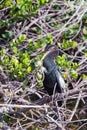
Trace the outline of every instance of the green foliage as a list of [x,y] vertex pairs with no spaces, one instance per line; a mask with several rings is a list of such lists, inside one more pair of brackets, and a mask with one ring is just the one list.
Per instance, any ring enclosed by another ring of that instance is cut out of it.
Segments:
[[11,38],[13,37],[12,33],[8,31],[4,31],[6,32],[3,34],[2,33],[2,38],[6,39]]
[[[22,16],[24,18],[28,16],[32,16],[32,15],[37,13],[37,9],[42,5],[47,3],[48,2],[50,1],[46,0],[38,0],[34,5],[34,1],[32,0],[17,0],[14,2],[13,2],[10,0],[6,1],[8,0],[4,0],[0,6],[0,10],[2,8],[4,8],[8,6],[10,7],[10,16],[14,16],[14,18],[13,19],[17,17],[18,16]],[[12,20],[11,18],[10,20]],[[13,4],[14,3],[16,4]]]
[[[69,72],[72,78],[73,80],[74,78],[74,80],[78,78],[78,72],[76,70],[79,66],[76,62],[72,62],[71,64],[71,59],[65,56],[67,55],[63,54],[62,56],[58,56],[57,61],[58,65],[62,68],[61,69],[65,70]],[[63,76],[66,80],[67,76],[65,73]]]
[[19,45],[26,39],[26,35],[25,34],[21,34],[23,35],[20,35],[18,39],[15,41],[13,39],[12,43],[11,41],[9,46],[11,47],[15,47]]
[[0,6],[0,8],[7,7],[7,6],[11,6],[12,4],[11,0],[6,1],[8,0],[4,0]]
[[85,26],[83,29],[83,34],[87,36],[87,28]]
[[26,74],[30,73],[32,69],[30,58],[28,52],[24,51],[26,52],[24,52],[19,49],[18,48],[21,43],[22,45],[22,42],[26,39],[26,35],[21,35],[16,41],[12,41],[9,46],[9,49],[11,49],[13,54],[12,55],[11,57],[6,54],[7,55],[4,55],[6,52],[6,50],[4,49],[0,51],[0,54],[3,55],[3,59],[1,62],[2,66],[3,64],[3,69],[9,68],[7,69],[9,69],[9,73],[12,78],[18,78],[20,79],[26,76]]
[[0,55],[2,55],[6,53],[6,49],[2,49],[1,51],[0,49]]
[[58,63],[60,67],[63,67],[63,69],[68,68],[70,65],[70,63],[67,59],[66,55],[63,54],[62,56],[58,56],[57,60],[57,64]]
[[85,57],[87,57],[87,50],[85,50],[84,55],[85,53]]
[[[36,66],[36,63],[41,60],[43,54],[41,54],[35,58],[34,59],[30,59],[31,54],[32,54],[38,50],[38,48],[42,48],[48,43],[53,44],[54,41],[53,40],[52,35],[49,34],[48,36],[42,38],[41,33],[41,28],[40,28],[36,26],[34,28],[35,33],[36,31],[38,35],[38,40],[35,42],[34,43],[31,39],[27,40],[27,38],[26,34],[23,34],[18,37],[17,40],[9,40],[11,41],[9,45],[8,44],[8,48],[11,52],[11,56],[9,55],[8,54],[6,49],[4,49],[0,50],[0,56],[1,56],[3,60],[1,61],[0,62],[2,65],[4,70],[6,70],[8,69],[7,73],[14,79],[15,78],[20,79],[24,79],[25,82],[25,79],[26,75],[32,72],[32,70],[34,70]],[[7,7],[11,8],[10,9],[8,15],[8,17],[4,20],[0,20],[0,26],[8,26],[14,23],[15,22],[19,23],[21,22],[23,24],[25,20],[25,19],[30,18],[35,15],[37,14],[37,10],[43,5],[44,5],[48,2],[52,2],[49,0],[39,0],[34,2],[33,0],[16,0],[14,5],[11,0],[4,0],[0,6],[0,9]],[[63,42],[58,44],[61,49],[67,49],[71,48],[75,49],[77,46],[77,42],[74,41],[69,38],[71,38],[78,33],[79,25],[78,23],[74,23],[71,28],[67,31],[63,33]],[[76,70],[79,66],[76,62],[72,62],[71,64],[71,60],[70,56],[68,59],[67,57],[64,53],[63,55],[57,57],[57,62],[61,68],[61,69],[68,70],[72,78],[75,79],[78,77],[78,72],[77,74]],[[62,22],[64,22],[65,24],[66,21],[73,12],[75,12],[74,5],[74,3],[69,1],[67,1],[68,4],[70,8],[70,10],[68,10],[61,16],[62,18]],[[49,26],[55,27],[55,29],[61,29],[62,25],[62,23],[60,22],[54,22],[56,21],[56,17],[47,17],[45,21],[50,22]],[[9,38],[9,39],[13,39],[14,37],[14,35],[9,31],[5,30],[5,31],[2,35],[1,33],[2,38],[6,40]],[[82,39],[85,40],[87,39],[87,29],[85,25],[82,29],[82,33],[83,35]],[[56,11],[60,9],[60,6],[59,6],[55,4],[54,3],[53,8]],[[21,49],[25,41],[27,41],[26,46],[27,46],[26,49]],[[39,76],[37,75],[40,86],[41,86],[41,79],[42,81],[40,74]],[[83,21],[86,22],[87,13],[85,13],[83,17]],[[67,25],[67,29],[70,26],[72,25]],[[86,52],[85,51],[85,56],[87,56]],[[39,68],[38,66],[37,70]],[[69,39],[71,40],[66,40]]]
[[70,38],[70,40],[66,40],[64,39],[62,44],[59,44],[58,42],[59,47],[64,49],[71,48],[76,48],[77,47],[77,43],[76,42],[71,40]]
[[43,78],[42,73],[38,72],[37,73],[37,79],[38,85],[39,87],[43,87],[43,81],[42,83]]
[[83,17],[82,19],[85,23],[87,20],[87,12],[86,12]]
[[85,74],[83,74],[81,75],[82,79],[87,79],[87,75]]
[[[31,40],[28,41],[27,45],[27,49],[23,50],[20,49],[20,48],[22,44],[26,38],[26,35],[24,34],[20,36],[16,41],[12,41],[9,46],[9,50],[10,48],[12,52],[12,56],[10,58],[10,56],[6,54],[6,50],[4,49],[0,51],[1,56],[3,56],[3,60],[1,62],[2,66],[3,64],[3,69],[7,69],[8,67],[8,73],[13,79],[16,78],[20,80],[22,79],[26,79],[23,77],[26,77],[27,74],[31,73],[34,68],[35,70],[36,64],[37,62],[41,60],[42,54],[38,56],[34,59],[30,59],[30,55],[38,49],[38,48],[46,46],[44,45],[50,41],[50,44],[53,44],[52,36],[50,35],[49,35],[46,37],[36,42],[34,42]],[[62,68],[60,69],[69,70],[70,74],[73,79],[76,79],[78,77],[78,73],[76,71],[77,67],[78,69],[78,64],[74,62],[71,65],[71,59],[69,58],[64,54],[60,56],[58,56],[57,61],[58,65]],[[66,48],[72,47],[73,48],[77,46],[77,43],[73,41],[69,40],[69,41],[64,40],[62,44],[61,43],[61,47]],[[39,72],[37,75],[38,81],[38,83],[40,87],[43,86],[42,81],[42,76]],[[39,67],[39,65],[37,69],[41,69]],[[68,76],[63,76],[66,77]]]
[[[39,7],[47,3],[48,2],[50,1],[46,0],[39,0],[34,2],[33,0],[15,0],[17,1],[13,0],[15,1],[9,0],[3,0],[5,1],[1,2],[0,6],[0,10],[6,8],[8,9],[6,9],[7,11],[7,16],[9,16],[4,19],[1,19],[0,22],[0,27],[4,27],[7,28],[9,26],[13,25],[14,22],[14,25],[16,21],[16,23],[20,23],[21,22],[23,24],[25,20],[31,18],[31,17],[36,15],[38,10],[38,8],[41,8]],[[9,37],[11,40],[14,36],[14,35],[8,31],[5,30],[5,33],[1,34],[3,36],[1,37],[7,39]]]
[[47,0],[39,0],[38,3],[39,6],[44,4],[49,1]]
[[71,68],[70,73],[73,80],[74,78],[74,80],[78,78],[78,72],[75,70]]
[[87,40],[87,27],[85,26],[84,26],[82,31],[83,33],[83,37],[82,38],[84,41]]
[[66,27],[71,26],[71,27],[67,32],[66,30],[63,34],[63,38],[65,39],[69,39],[76,35],[78,33],[79,25],[80,24],[74,23],[76,24],[71,25],[73,26],[69,25]]
[[13,122],[13,118],[10,117],[6,115],[3,115],[3,120],[8,123],[11,124]]
[[39,130],[37,127],[35,130]]
[[[27,48],[25,49],[20,49],[23,43],[26,39],[26,35],[25,34],[21,34],[23,35],[20,35],[18,39],[16,41],[12,40],[9,45],[8,48],[11,52],[11,57],[6,53],[6,49],[4,49],[0,50],[0,54],[3,58],[3,60],[1,62],[2,65],[4,70],[7,70],[8,68],[8,72],[7,72],[11,78],[12,79],[26,80],[25,79],[26,75],[32,72],[33,69],[34,71],[37,62],[41,60],[42,54],[38,56],[34,59],[30,59],[30,55],[35,52],[36,52],[38,48],[43,47],[47,44],[46,43],[50,42],[50,44],[53,44],[52,36],[50,35],[49,35],[46,37],[42,39],[37,41],[38,42],[34,42],[30,39],[27,43]],[[40,78],[40,74],[38,77],[38,82],[39,86],[42,86],[42,79]]]
[[72,62],[72,69],[77,69],[79,67],[78,63],[74,62]]

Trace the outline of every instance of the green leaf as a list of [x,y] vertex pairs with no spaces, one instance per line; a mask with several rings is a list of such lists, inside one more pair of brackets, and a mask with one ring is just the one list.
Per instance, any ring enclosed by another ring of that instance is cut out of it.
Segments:
[[37,75],[38,80],[41,80],[42,78],[42,74],[38,72]]
[[87,75],[83,74],[82,73],[82,77],[81,75],[82,79],[86,79],[87,77]]
[[1,52],[1,54],[5,54],[6,53],[6,49],[2,49]]
[[74,69],[76,69],[80,66],[76,63],[72,63],[72,68]]
[[7,55],[5,55],[3,61],[4,64],[9,64],[9,56]]
[[27,57],[23,59],[22,62],[23,63],[27,65],[29,62],[29,58]]
[[72,69],[71,69],[70,73],[72,78],[75,80],[75,78],[76,80],[78,76],[78,72],[76,70]]
[[79,24],[77,23],[76,22],[73,26],[73,29],[78,29],[79,28]]
[[15,54],[17,54],[17,47],[14,46],[12,49]]
[[85,52],[85,56],[87,57],[87,52]]
[[87,28],[85,26],[83,29],[83,34],[87,36]]
[[16,67],[19,65],[19,62],[17,58],[18,57],[12,56],[11,63],[12,64]]
[[63,78],[66,79],[67,79],[68,75],[67,74],[63,74]]
[[19,39],[21,42],[25,40],[26,39],[26,35],[25,34],[21,34],[23,35],[20,35]]
[[27,69],[27,73],[30,73],[32,69],[30,65]]

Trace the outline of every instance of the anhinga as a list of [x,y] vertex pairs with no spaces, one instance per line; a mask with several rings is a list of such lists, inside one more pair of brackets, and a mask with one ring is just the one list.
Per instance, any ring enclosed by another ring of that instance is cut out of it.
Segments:
[[45,49],[45,56],[42,58],[43,64],[44,69],[45,67],[44,72],[44,77],[43,84],[45,89],[49,95],[53,95],[53,92],[57,93],[61,93],[65,91],[66,89],[64,80],[59,69],[57,63],[56,65],[55,59],[58,55],[58,51],[59,53],[57,45],[47,45],[47,47]]

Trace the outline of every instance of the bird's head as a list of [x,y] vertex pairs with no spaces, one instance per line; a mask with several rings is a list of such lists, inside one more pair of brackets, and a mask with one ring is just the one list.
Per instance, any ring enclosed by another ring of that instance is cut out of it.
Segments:
[[58,55],[59,51],[59,50],[57,45],[50,45],[48,43],[44,50],[45,56],[49,55],[53,56],[51,57],[55,59]]

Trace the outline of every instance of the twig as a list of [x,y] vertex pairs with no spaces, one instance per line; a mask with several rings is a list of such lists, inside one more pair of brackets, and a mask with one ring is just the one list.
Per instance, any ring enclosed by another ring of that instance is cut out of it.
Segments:
[[[72,89],[74,90],[68,90],[67,93],[58,94],[60,93],[55,94],[55,96],[56,100],[60,101],[65,99],[66,95],[67,96],[67,100],[70,99],[74,99],[78,98],[80,92],[82,92],[81,95],[83,97],[87,97],[87,88],[83,88],[83,89],[76,90]],[[43,97],[43,98],[36,101],[35,104],[40,104],[40,105],[51,102],[54,96],[53,94],[53,96],[49,96]]]
[[47,105],[41,105],[43,106],[39,105],[22,105],[10,104],[0,104],[0,107],[5,107],[18,108],[27,108],[32,109],[41,108],[45,108],[45,107],[49,108],[49,106]]
[[81,92],[80,92],[75,106],[70,117],[69,121],[71,121],[73,117],[76,112],[78,106],[81,98]]

